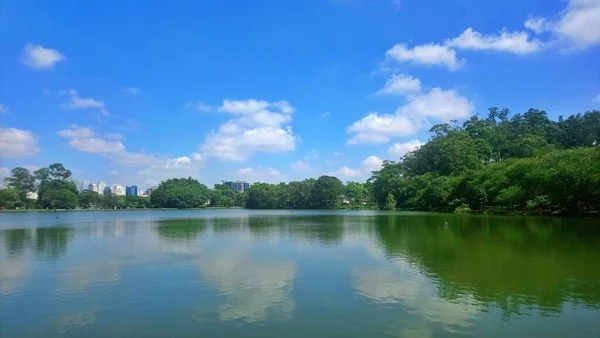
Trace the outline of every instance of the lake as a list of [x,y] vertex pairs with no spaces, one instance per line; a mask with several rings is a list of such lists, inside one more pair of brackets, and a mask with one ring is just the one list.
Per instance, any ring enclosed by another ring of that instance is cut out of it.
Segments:
[[192,211],[140,211],[0,213],[0,337],[386,337],[600,337],[600,220],[556,218],[462,215],[407,212],[198,210]]

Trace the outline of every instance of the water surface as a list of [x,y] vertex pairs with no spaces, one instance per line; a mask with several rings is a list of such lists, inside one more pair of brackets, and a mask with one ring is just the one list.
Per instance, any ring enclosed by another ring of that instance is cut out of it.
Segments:
[[419,213],[213,210],[193,211],[153,211],[0,213],[0,337],[265,337],[450,337],[454,336],[493,337],[600,337],[600,225],[598,219],[578,219],[475,216]]

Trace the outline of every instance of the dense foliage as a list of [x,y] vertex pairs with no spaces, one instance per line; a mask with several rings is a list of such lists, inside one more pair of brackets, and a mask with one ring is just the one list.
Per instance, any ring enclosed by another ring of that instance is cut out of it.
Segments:
[[518,114],[509,119],[509,111],[490,108],[488,118],[483,119],[473,116],[461,126],[444,124],[434,126],[430,131],[434,134],[430,141],[416,150],[406,155],[398,162],[386,161],[382,169],[374,173],[372,178],[374,198],[381,208],[390,208],[390,194],[394,197],[397,208],[412,208],[426,210],[492,211],[501,212],[526,210],[537,213],[566,214],[592,214],[600,209],[600,111],[594,111],[569,117],[555,122],[548,119],[545,112],[531,109],[522,115]]
[[372,205],[370,198],[370,183],[349,182],[344,186],[340,180],[331,176],[321,176],[316,180],[311,178],[303,181],[294,181],[287,183],[272,184],[262,183],[257,183],[251,186],[249,190],[245,206],[250,209],[331,209],[343,207],[356,208],[360,208],[367,207]]
[[210,197],[210,192],[208,188],[194,179],[190,178],[181,178],[169,179],[161,183],[152,193],[150,197],[151,202],[154,206],[162,208],[191,208],[202,207],[208,205]]

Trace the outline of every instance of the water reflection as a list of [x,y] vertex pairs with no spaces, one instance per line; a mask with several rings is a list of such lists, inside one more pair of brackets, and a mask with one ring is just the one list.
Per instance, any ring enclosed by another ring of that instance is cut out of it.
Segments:
[[248,322],[266,321],[269,317],[287,319],[291,317],[295,305],[292,296],[292,285],[297,271],[294,262],[275,259],[261,259],[249,257],[246,252],[232,252],[228,249],[214,253],[211,257],[199,259],[197,264],[202,276],[222,298],[218,310],[220,319],[225,321],[232,320],[242,320]]
[[[565,301],[581,302],[594,308],[600,306],[600,262],[598,258],[600,243],[599,235],[588,236],[592,224],[560,224],[560,219],[526,218],[506,218],[431,216],[416,219],[393,217],[377,219],[377,236],[388,257],[406,257],[437,281],[441,296],[449,300],[456,300],[470,295],[484,305],[494,304],[502,309],[506,315],[521,314],[528,309],[534,307],[544,314],[560,311]],[[447,228],[439,227],[444,218],[452,217]]]
[[174,219],[170,220],[164,220],[159,222],[158,233],[162,238],[168,241],[190,241],[194,239],[206,229],[208,225],[208,221],[204,219]]
[[[77,222],[77,212],[70,215],[73,222],[62,226],[32,227],[0,230],[0,294],[8,300],[0,310],[0,327],[6,328],[9,336],[28,336],[22,332],[27,327],[52,327],[55,333],[86,336],[94,332],[109,332],[115,322],[124,323],[110,332],[128,332],[134,328],[139,335],[151,336],[160,325],[181,328],[183,333],[200,332],[208,336],[235,336],[234,331],[223,333],[225,328],[242,328],[241,337],[257,326],[267,330],[254,332],[258,337],[287,331],[292,336],[313,336],[310,326],[329,336],[355,334],[362,336],[393,335],[408,336],[489,335],[491,329],[510,324],[514,333],[532,327],[534,333],[555,331],[543,321],[550,316],[558,326],[585,333],[600,329],[596,321],[600,308],[600,230],[592,221],[549,218],[520,218],[422,214],[326,214],[322,213],[252,214],[233,217],[225,212],[154,220],[150,216],[94,220],[87,217]],[[18,321],[26,316],[31,322]],[[274,326],[283,331],[270,331]]]

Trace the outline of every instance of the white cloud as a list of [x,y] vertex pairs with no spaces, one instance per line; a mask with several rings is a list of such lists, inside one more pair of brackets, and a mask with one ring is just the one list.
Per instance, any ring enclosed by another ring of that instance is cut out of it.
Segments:
[[386,94],[399,95],[403,95],[415,93],[420,92],[421,88],[420,80],[409,75],[403,74],[394,74],[391,78],[387,80],[385,86],[376,93],[380,95]]
[[458,37],[446,42],[448,46],[463,49],[486,50],[490,50],[511,52],[517,54],[526,54],[535,52],[541,49],[541,43],[537,40],[530,40],[527,32],[515,32],[511,33],[504,30],[498,35],[484,35],[471,29],[473,28],[468,28]]
[[458,60],[456,56],[456,51],[448,46],[437,44],[431,44],[419,45],[412,48],[409,47],[405,44],[397,44],[386,52],[387,57],[399,62],[407,62],[418,65],[431,66],[442,66],[447,68],[452,71],[459,69],[464,64],[464,60]]
[[105,138],[109,139],[110,140],[123,140],[125,138],[123,134],[119,133],[107,133],[109,134],[105,134]]
[[396,143],[391,146],[388,150],[388,154],[397,158],[401,158],[406,154],[417,149],[424,144],[424,143],[418,140],[413,140],[403,143]]
[[218,131],[208,136],[200,147],[204,155],[216,157],[225,161],[243,161],[256,152],[268,152],[273,153],[278,152],[291,151],[295,149],[296,139],[289,125],[294,108],[287,101],[270,102],[260,100],[250,99],[241,101],[225,100],[219,111],[235,115],[236,117],[221,125]]
[[28,44],[24,47],[21,58],[21,62],[27,66],[34,69],[52,69],[57,63],[65,60],[65,57],[61,53],[54,49],[45,48],[39,45]]
[[203,161],[204,159],[205,158],[201,155],[203,154],[197,153],[192,153],[191,156],[192,160],[195,161]]
[[58,93],[61,95],[66,95],[70,97],[68,102],[60,104],[59,107],[65,109],[98,109],[102,115],[110,115],[110,113],[106,110],[104,102],[91,98],[82,98],[78,96],[77,90],[73,89],[68,89],[66,90],[60,90]]
[[308,162],[302,161],[299,160],[290,164],[290,168],[295,171],[303,172],[310,171],[311,169],[310,165]]
[[268,101],[261,100],[249,99],[247,100],[224,100],[222,105],[219,109],[219,111],[235,114],[246,115],[250,115],[255,114],[266,109],[269,105]]
[[550,32],[555,40],[561,48],[574,49],[586,49],[600,44],[600,1],[596,0],[568,0],[568,5],[555,19],[540,17],[531,18],[525,22],[525,26],[537,33]]
[[376,156],[372,155],[372,156],[367,157],[361,164],[364,170],[368,172],[375,171],[381,169],[383,163],[382,159]]
[[24,158],[36,155],[39,151],[37,141],[37,137],[29,131],[15,128],[4,128],[0,127],[0,158]]
[[123,89],[123,92],[127,94],[133,95],[137,95],[142,91],[139,88],[133,87],[127,87]]
[[0,103],[0,113],[1,115],[4,111],[5,113],[5,109],[4,105],[1,105]]
[[407,104],[398,108],[397,113],[401,115],[415,118],[422,117],[431,117],[443,121],[449,121],[453,119],[463,118],[469,116],[474,111],[474,105],[467,99],[461,96],[455,90],[443,90],[439,88],[432,88],[429,92],[416,96]]
[[108,134],[103,138],[99,137],[92,128],[73,125],[69,128],[57,132],[60,136],[69,140],[69,147],[83,152],[100,154],[108,160],[112,162],[112,166],[117,166],[120,170],[114,170],[110,175],[116,175],[123,181],[130,181],[159,182],[168,178],[179,177],[196,176],[200,168],[203,164],[203,156],[198,153],[193,153],[188,156],[172,157],[153,154],[149,154],[144,152],[129,152],[120,141],[116,140],[111,141],[107,137],[118,138],[123,136],[119,134]]
[[[409,102],[398,108],[395,114],[385,114],[371,113],[352,124],[346,131],[352,135],[346,143],[350,144],[387,143],[394,137],[413,135],[429,123],[428,118],[444,121],[467,117],[473,112],[474,106],[469,100],[461,96],[455,90],[443,90],[439,88],[433,88],[426,92],[416,92],[408,97]],[[413,82],[412,90],[417,88],[414,80],[419,80],[411,77],[408,82]],[[393,82],[396,80],[388,80],[388,83]]]
[[202,111],[207,112],[212,110],[212,107],[202,102],[197,102],[195,103],[191,102],[187,102],[184,106],[185,109],[193,109],[197,111]]
[[239,169],[232,173],[231,174],[243,180],[250,182],[279,183],[287,181],[286,175],[281,173],[280,171],[273,168],[255,167],[247,167],[245,168]]
[[547,30],[547,25],[548,23],[546,18],[542,18],[536,17],[538,18],[531,18],[527,20],[524,24],[525,27],[533,31],[538,34],[542,33]]
[[119,174],[120,173],[116,170],[111,170],[108,174],[111,176],[118,176]]
[[328,118],[328,117],[332,114],[328,111],[321,113],[320,116],[323,120],[324,119]]
[[64,129],[57,132],[59,136],[69,139],[69,146],[74,149],[84,152],[93,153],[116,153],[123,152],[125,149],[124,145],[118,141],[110,141],[97,137],[93,130],[88,127],[81,127],[73,124],[70,129]]
[[404,116],[387,114],[379,114],[374,112],[353,123],[346,131],[355,134],[346,142],[350,144],[377,143],[384,143],[389,142],[390,138],[415,134],[419,128],[420,122]]
[[345,178],[353,178],[360,177],[362,173],[360,169],[356,168],[357,169],[350,168],[346,166],[344,166],[333,172],[328,173],[328,175],[333,176]]

